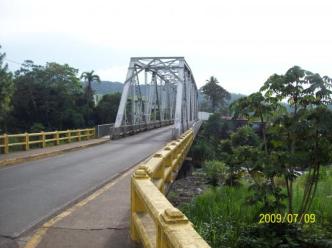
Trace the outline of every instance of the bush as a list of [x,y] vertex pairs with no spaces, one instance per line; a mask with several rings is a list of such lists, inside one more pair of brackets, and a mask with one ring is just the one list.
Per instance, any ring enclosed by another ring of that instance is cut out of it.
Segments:
[[[316,213],[316,222],[311,224],[306,224],[302,225],[296,224],[258,224],[260,210],[263,206],[261,202],[257,202],[250,206],[245,199],[252,197],[252,192],[248,191],[247,185],[242,185],[236,188],[227,186],[211,188],[206,191],[201,195],[194,198],[190,204],[182,205],[180,208],[193,223],[195,228],[206,241],[213,247],[244,247],[248,248],[255,247],[283,247],[287,248],[294,247],[317,248],[328,247],[332,247],[332,197],[331,193],[332,175],[332,168],[326,168],[322,174],[322,178],[318,185],[317,193],[309,213]],[[294,209],[298,209],[303,191],[303,178],[307,175],[303,175],[297,179],[294,184]],[[212,164],[208,167],[214,168],[217,161],[210,161],[206,164]]]
[[213,185],[214,186],[220,185],[225,179],[226,175],[226,167],[224,162],[216,160],[209,160],[211,161],[206,161],[203,166],[204,171],[206,172],[209,183]]
[[223,187],[210,188],[201,195],[194,198],[190,204],[182,205],[180,208],[193,223],[196,229],[209,244],[213,247],[235,247],[240,234],[247,224],[251,223],[257,219],[259,206],[248,206],[245,201],[249,193],[246,187],[241,186],[236,188],[234,187],[223,186]]
[[45,130],[45,128],[43,124],[38,122],[34,123],[30,129],[30,132],[34,133],[38,133]]
[[192,156],[194,165],[196,166],[199,165],[199,167],[201,166],[202,162],[208,159],[213,159],[215,156],[215,154],[213,146],[203,139],[198,139],[196,143],[192,146],[191,151]]
[[252,127],[248,126],[245,126],[241,127],[235,132],[231,134],[230,138],[232,142],[233,147],[242,146],[246,146],[244,145],[256,147],[260,144],[260,139],[258,135],[257,135]]

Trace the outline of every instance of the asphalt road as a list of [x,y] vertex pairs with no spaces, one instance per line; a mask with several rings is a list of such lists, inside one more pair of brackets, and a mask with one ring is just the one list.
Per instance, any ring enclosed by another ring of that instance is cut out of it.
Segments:
[[32,227],[99,187],[113,178],[120,173],[136,164],[159,149],[171,139],[171,127],[165,127],[142,133],[122,139],[116,140],[109,143],[62,154],[60,155],[0,169],[0,236],[5,236],[15,238]]

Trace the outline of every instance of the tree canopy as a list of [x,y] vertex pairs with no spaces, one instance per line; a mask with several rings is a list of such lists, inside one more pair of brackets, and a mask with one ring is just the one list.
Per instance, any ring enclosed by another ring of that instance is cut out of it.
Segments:
[[212,112],[216,112],[219,108],[222,108],[226,106],[226,101],[230,99],[230,93],[227,91],[221,86],[219,84],[218,79],[213,76],[211,76],[209,80],[207,80],[205,85],[202,87],[202,91],[205,96],[211,101],[212,108]]
[[[4,57],[5,59],[6,54],[0,52],[0,132],[2,131],[6,131],[7,127],[7,121],[8,115],[11,109],[11,103],[12,97],[14,90],[14,86],[12,74],[8,70],[8,65],[3,63]],[[1,45],[0,48],[1,50]]]
[[73,68],[66,64],[62,65],[55,63],[48,63],[44,66],[35,65],[32,61],[26,61],[23,65],[21,69],[15,72],[15,80],[16,90],[13,96],[13,107],[12,118],[15,123],[15,127],[21,130],[29,130],[36,123],[41,126],[46,130],[74,128],[84,127],[86,125],[84,117],[86,111],[86,102],[82,95],[83,89],[77,76],[78,70]]
[[[105,96],[97,107],[95,104],[93,94],[92,83],[101,81],[99,76],[95,74],[93,70],[89,72],[83,72],[79,77],[79,70],[67,64],[59,64],[54,62],[46,63],[46,65],[36,65],[33,61],[27,60],[22,64],[20,68],[13,73],[8,70],[8,65],[4,63],[5,53],[0,52],[0,133],[6,132],[10,133],[33,132],[73,129],[91,127],[97,124],[114,121],[120,98],[119,94]],[[84,78],[84,82],[80,81]]]
[[[232,108],[235,116],[243,115],[248,118],[257,118],[263,123],[263,153],[261,147],[241,148],[241,153],[237,154],[237,158],[244,154],[247,163],[256,165],[250,169],[264,173],[266,182],[254,186],[256,200],[262,201],[269,211],[277,205],[280,209],[283,196],[280,187],[274,183],[276,177],[283,177],[287,191],[288,211],[293,213],[293,183],[298,175],[296,170],[308,171],[306,179],[304,192],[300,209],[295,210],[300,213],[308,211],[315,195],[321,167],[328,165],[332,162],[331,156],[332,150],[332,111],[327,108],[331,101],[331,92],[332,83],[331,78],[326,76],[322,77],[318,74],[303,69],[298,66],[293,66],[283,75],[274,74],[264,83],[259,92],[252,94],[233,103]],[[280,107],[280,103],[286,100],[290,104],[292,112],[276,111]],[[261,154],[257,165],[257,155],[251,157],[250,154]],[[274,199],[271,203],[268,199]]]
[[115,93],[113,94],[108,94],[103,96],[103,97],[96,108],[97,118],[98,123],[114,123],[117,113],[119,102],[120,104],[121,94],[119,93]]
[[93,70],[89,72],[84,72],[82,73],[80,78],[85,80],[86,84],[85,92],[87,99],[89,99],[90,104],[94,105],[93,104],[93,96],[92,83],[95,82],[100,82],[100,77],[98,75],[94,74],[94,70]]

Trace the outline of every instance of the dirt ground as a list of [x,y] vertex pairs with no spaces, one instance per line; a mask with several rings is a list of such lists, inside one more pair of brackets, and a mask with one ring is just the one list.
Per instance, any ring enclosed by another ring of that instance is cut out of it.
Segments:
[[174,205],[172,206],[178,207],[182,204],[186,203],[190,203],[192,199],[196,196],[200,194],[207,189],[208,185],[207,184],[207,180],[205,175],[202,171],[201,169],[194,169],[190,174],[185,176],[185,177],[177,179],[172,185],[172,186],[167,196],[168,200]]

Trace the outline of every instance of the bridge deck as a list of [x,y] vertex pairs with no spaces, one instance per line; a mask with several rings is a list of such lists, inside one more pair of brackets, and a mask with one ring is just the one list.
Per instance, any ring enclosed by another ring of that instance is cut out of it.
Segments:
[[[35,225],[58,212],[62,209],[103,185],[113,178],[134,165],[162,147],[166,143],[171,139],[171,127],[164,127],[139,134],[105,144],[67,153],[53,157],[38,160],[15,166],[0,169],[0,235],[4,236],[17,237]],[[105,203],[109,209],[119,204],[129,211],[129,203],[123,203],[114,200]],[[126,183],[128,193],[130,189]]]

